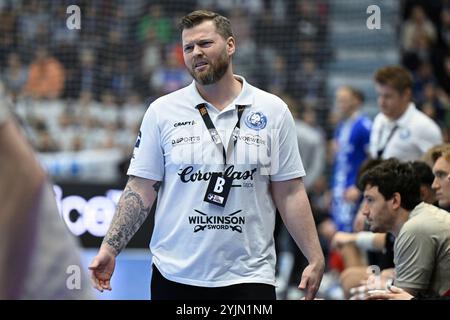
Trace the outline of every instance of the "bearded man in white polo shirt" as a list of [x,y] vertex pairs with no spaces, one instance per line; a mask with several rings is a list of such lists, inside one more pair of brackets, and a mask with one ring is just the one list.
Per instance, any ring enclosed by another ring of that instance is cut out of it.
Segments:
[[284,102],[277,97],[251,86],[243,78],[233,74],[231,59],[235,51],[235,42],[228,19],[210,11],[195,11],[182,18],[180,25],[185,65],[194,79],[191,85],[158,99],[150,105],[145,115],[128,172],[130,178],[119,202],[117,211],[97,256],[90,266],[94,286],[99,290],[111,290],[110,282],[116,258],[146,218],[157,196],[154,231],[150,245],[153,261],[151,292],[152,299],[275,299],[275,252],[273,235],[276,206],[289,231],[310,262],[303,272],[299,287],[306,290],[306,299],[313,299],[319,287],[324,268],[324,260],[302,179],[305,174],[298,149],[293,118]]
[[381,112],[375,117],[372,129],[369,148],[371,157],[376,158],[387,159],[393,157],[400,159],[402,161],[412,161],[419,160],[424,153],[433,146],[442,143],[442,134],[440,129],[436,123],[422,112],[416,108],[414,103],[411,101],[413,80],[409,72],[401,66],[387,66],[380,69],[376,72],[374,77],[376,90],[378,95],[378,103]]

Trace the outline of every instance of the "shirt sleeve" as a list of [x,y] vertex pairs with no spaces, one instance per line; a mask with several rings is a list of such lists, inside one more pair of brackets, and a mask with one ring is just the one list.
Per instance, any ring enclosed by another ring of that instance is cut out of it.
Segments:
[[158,122],[158,115],[154,108],[151,104],[144,116],[136,142],[133,154],[127,174],[139,177],[158,181],[162,181],[164,174],[164,156],[163,149],[161,145],[161,134]]
[[406,230],[400,234],[395,243],[394,256],[394,260],[396,272],[396,278],[395,283],[398,287],[420,290],[424,290],[428,289],[433,270],[435,252],[432,238],[422,232],[420,226],[408,226]]
[[277,129],[276,127],[271,134],[271,154],[270,175],[272,181],[284,181],[305,176],[305,172],[299,151],[294,120],[288,108],[286,108],[280,124]]
[[[418,147],[421,151],[423,153],[427,152],[430,148],[436,145],[443,143],[443,140],[441,130],[438,126],[437,124],[433,123],[430,125],[425,126],[424,125],[423,130],[417,130],[417,145]],[[430,121],[432,121],[431,118]]]

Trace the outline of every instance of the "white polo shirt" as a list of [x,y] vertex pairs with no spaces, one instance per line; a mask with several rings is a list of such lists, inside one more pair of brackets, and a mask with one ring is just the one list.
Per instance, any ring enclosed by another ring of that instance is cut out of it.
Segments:
[[[434,146],[443,142],[441,130],[435,122],[421,111],[416,109],[414,104],[411,102],[406,111],[398,120],[394,121],[389,120],[382,112],[375,117],[372,129],[369,148],[371,157],[376,158],[378,150],[385,148],[381,158],[386,159],[393,157],[397,158],[402,161],[413,161],[417,160],[429,149]],[[398,127],[388,141],[388,138],[396,124]]]
[[[158,99],[150,105],[144,117],[128,173],[133,176],[162,181],[158,196],[154,230],[150,246],[154,264],[167,279],[184,284],[209,287],[225,286],[240,283],[258,283],[275,284],[275,252],[273,235],[275,219],[275,207],[269,189],[270,181],[283,181],[305,176],[298,148],[293,118],[285,103],[279,98],[250,85],[241,77],[235,77],[243,83],[241,94],[221,112],[205,101],[197,91],[195,83]],[[206,103],[208,112],[226,148],[237,119],[236,104],[247,105],[240,121],[240,131],[225,174],[234,178],[227,202],[224,208],[203,201],[212,172],[222,172],[224,167],[222,151],[213,141],[196,106],[201,103]]]

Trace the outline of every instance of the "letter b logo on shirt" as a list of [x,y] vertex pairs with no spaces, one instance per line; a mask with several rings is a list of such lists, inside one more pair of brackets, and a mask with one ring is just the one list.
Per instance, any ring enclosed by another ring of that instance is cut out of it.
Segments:
[[212,175],[208,185],[204,200],[206,202],[224,207],[226,203],[232,184],[233,180],[232,178],[225,176],[221,173],[216,172],[211,174]]
[[223,187],[225,183],[225,179],[224,179],[220,177],[218,177],[215,185],[214,190],[215,193],[220,193],[218,194],[222,193],[224,188]]

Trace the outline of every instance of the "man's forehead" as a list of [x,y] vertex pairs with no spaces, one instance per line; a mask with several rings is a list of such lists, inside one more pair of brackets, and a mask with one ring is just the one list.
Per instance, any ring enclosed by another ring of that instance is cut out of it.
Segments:
[[194,42],[192,41],[197,41],[204,38],[209,38],[215,35],[216,33],[216,29],[215,25],[213,21],[204,21],[199,24],[191,28],[185,29],[182,32],[182,37],[183,43]]
[[450,163],[444,156],[440,156],[436,161],[433,166],[433,173],[440,172],[445,172],[450,173]]
[[368,183],[365,187],[364,191],[364,195],[374,195],[379,194],[378,187],[379,186],[373,186],[369,184]]
[[399,95],[398,91],[395,88],[388,84],[384,84],[376,83],[375,86],[376,91],[378,94],[391,95]]

